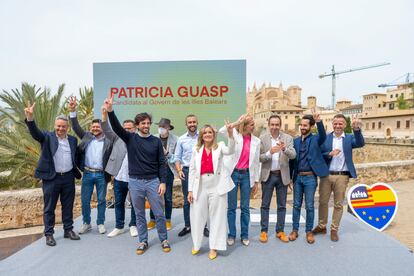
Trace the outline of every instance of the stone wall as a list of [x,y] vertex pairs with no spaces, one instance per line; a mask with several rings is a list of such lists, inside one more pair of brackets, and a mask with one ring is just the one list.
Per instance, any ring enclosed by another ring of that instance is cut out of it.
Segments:
[[389,161],[398,160],[414,160],[414,145],[387,144],[381,143],[367,143],[363,148],[355,149],[353,151],[353,159],[355,164],[366,163],[372,163]]

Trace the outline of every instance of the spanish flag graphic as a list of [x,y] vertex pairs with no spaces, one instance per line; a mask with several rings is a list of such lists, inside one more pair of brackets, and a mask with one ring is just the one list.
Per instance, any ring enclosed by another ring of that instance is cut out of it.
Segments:
[[388,187],[380,184],[381,185],[376,185],[371,188],[364,186],[359,186],[353,190],[350,196],[352,207],[359,217],[372,226],[380,230],[388,223],[393,216],[396,209],[397,200],[395,195],[393,191]]

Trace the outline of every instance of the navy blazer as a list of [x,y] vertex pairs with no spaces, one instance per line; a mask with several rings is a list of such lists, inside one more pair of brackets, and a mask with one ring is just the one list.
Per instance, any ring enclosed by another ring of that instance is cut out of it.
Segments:
[[[352,149],[357,148],[364,147],[365,143],[360,129],[354,130],[354,134],[345,134],[343,141],[343,150],[345,158],[345,162],[348,169],[350,173],[352,178],[356,178],[357,176],[352,157]],[[333,136],[333,132],[328,134],[326,140],[322,146],[322,152],[328,167],[328,169],[333,158],[329,154],[332,150]]]
[[[59,143],[55,132],[43,131],[39,130],[34,121],[29,121],[25,120],[25,122],[28,127],[30,133],[33,138],[40,143],[41,147],[41,152],[40,156],[35,172],[35,177],[39,179],[46,180],[51,180],[55,178],[56,174],[53,157],[56,152],[58,148]],[[73,167],[72,171],[77,179],[81,179],[81,175],[76,165],[77,151],[77,139],[69,134],[68,139],[71,150],[72,162]]]
[[[325,142],[326,138],[326,133],[322,121],[317,123],[318,134],[314,135],[310,134],[311,136],[308,142],[309,144],[307,158],[312,170],[317,176],[322,177],[329,175],[329,170],[321,151],[321,145]],[[290,163],[293,163],[293,182],[297,179],[300,155],[301,136],[294,139],[294,147],[297,153],[296,158]]]

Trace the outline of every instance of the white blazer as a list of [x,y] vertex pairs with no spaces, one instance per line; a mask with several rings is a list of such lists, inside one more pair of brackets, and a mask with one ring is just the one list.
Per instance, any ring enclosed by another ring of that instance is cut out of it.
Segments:
[[[249,160],[250,185],[250,188],[254,186],[255,182],[259,182],[260,178],[260,170],[261,166],[260,159],[260,147],[261,143],[260,139],[252,134],[251,137],[250,153]],[[235,141],[235,154],[229,156],[225,156],[224,159],[226,169],[228,169],[231,175],[237,164],[240,158],[242,152],[243,146],[243,135],[241,134],[234,128],[233,130],[233,134]],[[219,131],[220,134],[226,137],[228,136],[226,127],[224,125]]]
[[[228,156],[234,154],[235,144],[233,139],[229,139],[228,148],[223,142],[219,142],[217,148],[211,152],[214,172],[215,181],[218,183],[217,188],[217,192],[219,195],[223,195],[227,193],[233,189],[235,185],[231,178],[231,176],[225,168],[224,170],[223,157],[224,155]],[[201,162],[204,146],[202,146],[198,152],[194,146],[192,153],[189,170],[189,174],[188,191],[193,193],[193,197],[195,201],[198,196],[199,189],[201,176]]]

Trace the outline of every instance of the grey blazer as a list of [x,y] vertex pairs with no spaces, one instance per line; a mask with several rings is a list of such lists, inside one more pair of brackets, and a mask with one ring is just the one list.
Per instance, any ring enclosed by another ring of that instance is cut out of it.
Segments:
[[[176,146],[178,139],[178,137],[170,132],[167,141],[167,155],[165,155],[165,157],[168,163],[169,168],[170,168],[174,175],[174,176],[178,176],[175,166],[174,154]],[[155,135],[155,136],[159,138],[159,134]]]
[[[290,135],[280,132],[280,140],[284,142],[286,146],[284,153],[281,150],[279,158],[281,175],[282,181],[284,185],[288,185],[291,179],[290,174],[289,163],[289,159],[294,159],[296,156],[296,152],[293,146],[293,139]],[[261,142],[260,153],[260,162],[262,163],[261,170],[261,176],[260,178],[261,182],[266,182],[268,179],[270,174],[272,161],[272,157],[266,153],[270,150],[272,145],[271,140],[271,133],[265,133],[260,138]]]
[[106,137],[113,142],[113,149],[110,156],[106,166],[105,169],[106,172],[113,176],[117,175],[122,165],[122,163],[127,153],[127,149],[125,144],[113,131],[110,126],[108,121],[102,121],[101,125]]

